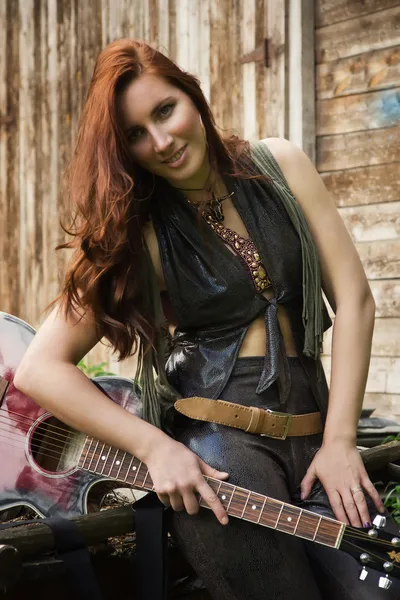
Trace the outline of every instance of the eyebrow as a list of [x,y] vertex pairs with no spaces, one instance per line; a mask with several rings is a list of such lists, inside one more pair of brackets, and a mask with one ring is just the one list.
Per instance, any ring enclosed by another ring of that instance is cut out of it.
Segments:
[[[165,98],[162,100],[152,109],[151,114],[152,117],[158,112],[162,105],[175,99],[172,95],[169,97]],[[141,126],[133,124],[135,125],[130,125],[125,131],[126,135],[127,134],[136,128]]]

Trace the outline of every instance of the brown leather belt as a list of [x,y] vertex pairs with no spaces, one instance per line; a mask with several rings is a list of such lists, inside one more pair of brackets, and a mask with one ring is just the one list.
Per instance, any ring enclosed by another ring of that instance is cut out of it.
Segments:
[[177,400],[174,405],[176,410],[188,417],[204,421],[216,423],[240,429],[252,433],[283,440],[290,436],[304,436],[323,432],[323,426],[320,412],[298,415],[294,415],[253,407],[248,407],[221,400],[212,400],[200,397],[191,397]]

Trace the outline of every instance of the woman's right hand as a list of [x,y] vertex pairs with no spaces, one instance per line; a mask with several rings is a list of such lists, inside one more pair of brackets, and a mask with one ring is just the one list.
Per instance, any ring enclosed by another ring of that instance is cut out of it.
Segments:
[[171,506],[176,511],[186,510],[189,515],[193,515],[199,512],[199,502],[196,494],[202,498],[214,513],[222,525],[228,524],[228,516],[219,498],[205,480],[203,476],[207,476],[224,481],[230,474],[215,469],[206,464],[203,460],[182,444],[170,439],[156,446],[146,458],[145,462],[152,478],[154,489],[161,502],[167,506]]

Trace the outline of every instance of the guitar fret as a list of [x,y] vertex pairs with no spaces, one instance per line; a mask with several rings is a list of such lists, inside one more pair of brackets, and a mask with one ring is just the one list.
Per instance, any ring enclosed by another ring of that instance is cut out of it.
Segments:
[[108,476],[114,479],[117,479],[117,475],[121,468],[122,464],[123,451],[121,450],[117,450],[117,452],[113,459],[112,464],[111,470]]
[[229,511],[232,501],[232,500],[237,488],[238,487],[234,486],[233,489],[228,505],[226,509],[227,513]]
[[110,476],[115,463],[115,461],[117,457],[118,453],[118,449],[116,449],[115,454],[112,460],[111,461],[111,465],[108,474],[109,478]]
[[135,459],[135,458],[133,455],[129,464],[128,469],[124,480],[126,483],[127,479],[127,478],[130,473],[131,468],[132,464]]
[[89,470],[91,470],[91,467],[96,451],[99,444],[99,441],[97,441],[95,448],[93,452],[92,457],[89,464],[88,469]]
[[245,502],[242,514],[240,518],[243,518],[243,516],[245,513],[248,503],[251,493],[250,491],[248,494],[248,496],[246,502]]
[[[277,529],[280,531],[291,534],[293,534],[299,518],[300,510],[298,507],[285,503],[282,512],[280,516],[278,525]],[[297,521],[294,520],[297,516]]]
[[126,457],[126,452],[125,452],[121,460],[120,466],[116,476],[116,479],[118,479],[120,474],[120,472],[124,463],[124,461]]
[[283,504],[282,502],[281,507],[276,523],[274,527],[276,529],[282,512],[284,507],[284,502]]
[[[109,446],[107,454],[104,459],[102,468],[101,473],[104,474],[104,470],[106,465],[108,461],[111,450],[111,448],[113,447]],[[104,445],[103,448],[104,450]]]
[[316,536],[322,520],[322,516],[320,516],[317,527],[316,528],[314,535],[312,539],[312,541],[315,541]]
[[259,523],[262,515],[263,513],[264,508],[267,500],[268,500],[268,497],[265,497],[264,500],[263,505],[260,511],[259,517],[258,518],[257,523]]
[[[85,461],[89,460],[89,465],[90,463],[89,455],[91,447],[94,442],[94,438],[88,438],[87,437],[86,442],[87,448],[85,457],[82,464],[82,468],[86,469],[89,467],[85,466]],[[82,452],[82,457],[83,455],[83,450]]]
[[140,462],[138,467],[136,467],[136,472],[134,480],[132,484],[134,486],[136,484],[136,480],[137,480],[140,469],[142,465],[142,462]]
[[297,530],[300,520],[301,517],[303,512],[303,509],[300,509],[300,511],[297,522],[295,528],[293,532],[293,535],[296,535]]
[[146,482],[147,478],[149,474],[149,471],[147,470],[142,486],[144,489]]
[[[106,447],[106,444],[103,444],[102,448],[99,451],[99,455],[95,466],[93,470],[97,473],[99,472],[99,465]],[[106,463],[106,458],[103,462],[103,465],[102,474],[104,470],[104,466]]]

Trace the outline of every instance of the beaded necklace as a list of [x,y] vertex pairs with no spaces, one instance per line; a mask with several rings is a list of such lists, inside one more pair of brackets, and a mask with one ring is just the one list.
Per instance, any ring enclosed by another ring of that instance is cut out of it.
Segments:
[[[242,259],[248,270],[258,292],[263,292],[272,285],[254,242],[248,238],[244,238],[230,228],[225,227],[222,223],[224,217],[222,205],[222,201],[232,196],[234,192],[226,195],[218,197],[212,191],[212,197],[208,205],[202,212],[202,216],[211,228],[222,240],[232,248],[235,253]],[[183,189],[179,188],[182,192],[189,191],[201,191],[201,189]],[[197,204],[190,201],[188,197],[184,194],[187,201],[193,206],[197,208]]]

